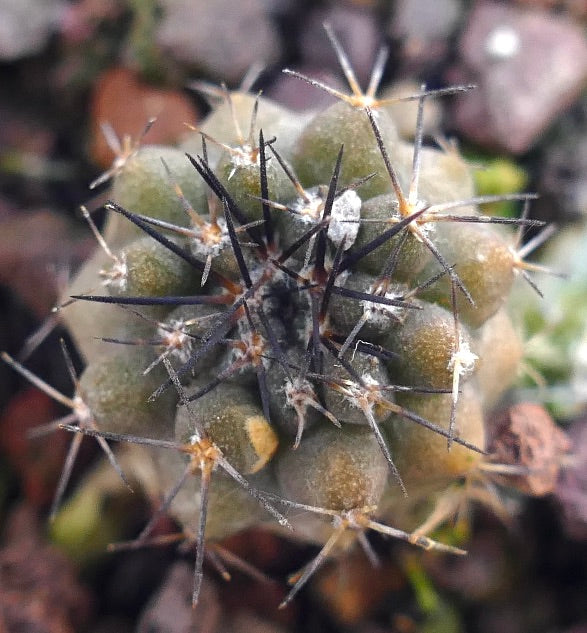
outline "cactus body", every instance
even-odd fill
[[[102,313],[116,311],[114,330],[119,338],[149,346],[153,372],[123,380],[121,365],[110,372],[89,339],[97,334],[96,327],[83,329],[92,304],[72,314],[72,326],[89,363],[82,384],[99,429],[176,441],[178,452],[154,458],[160,479],[145,486],[164,495],[187,467],[194,476],[169,505],[169,511],[185,529],[199,522],[208,479],[212,478],[206,538],[215,540],[249,525],[280,517],[278,498],[321,508],[354,530],[372,528],[386,491],[401,505],[400,489],[415,497],[468,476],[482,465],[485,439],[484,415],[515,376],[520,351],[496,344],[511,326],[502,310],[512,287],[516,263],[506,237],[474,219],[482,213],[473,200],[443,216],[443,204],[472,197],[470,171],[454,152],[425,149],[399,140],[390,113],[340,102],[306,122],[260,99],[259,116],[245,145],[224,104],[209,118],[208,133],[233,149],[210,152],[210,162],[194,156],[178,162],[171,149],[142,148],[116,177],[112,192],[115,205],[107,233],[129,271],[123,283],[111,280],[93,299]],[[190,218],[182,212],[190,206],[216,230],[223,247],[215,249],[189,235]],[[150,323],[149,336],[130,314],[127,333],[117,308],[99,304],[104,301],[124,303]],[[232,101],[240,128],[253,107],[252,98],[239,94]],[[84,270],[84,284],[100,284],[103,256]],[[328,534],[313,528],[315,517],[300,529],[309,539],[326,540]],[[271,155],[264,142],[274,134],[284,154]],[[170,174],[156,170],[158,152],[165,158]],[[274,498],[256,494],[255,487],[268,487]],[[172,225],[149,223],[143,216],[162,219]],[[116,356],[128,356],[128,346],[119,347]],[[116,419],[117,397],[124,421]],[[203,207],[206,193],[216,200]],[[194,235],[200,224],[190,217]]]

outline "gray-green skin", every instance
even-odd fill
[[[218,177],[236,202],[248,221],[259,220],[263,218],[262,203],[256,198],[261,197],[260,172],[260,163],[258,157],[253,161],[226,151],[220,159],[215,171]],[[270,201],[282,203],[292,198],[296,193],[293,185],[277,160],[273,158],[266,163],[267,183]],[[252,148],[244,148],[247,155]]]
[[[466,200],[475,196],[475,188],[471,168],[461,156],[456,148],[450,147],[444,150],[427,147],[422,147],[420,155],[420,169],[418,181],[418,199],[428,204],[436,204]],[[413,154],[413,144],[401,142],[397,145],[396,157],[400,164],[412,166]],[[475,206],[469,205],[465,207],[458,207],[447,212],[452,214],[475,215],[478,211]],[[408,191],[404,187],[404,192]]]
[[[385,488],[388,476],[388,465],[372,432],[363,426],[345,425],[340,430],[325,420],[319,427],[311,430],[305,435],[298,449],[292,451],[288,446],[279,454],[276,463],[276,474],[278,483],[283,495],[287,498],[297,502],[338,511],[345,511],[372,506],[377,506]]]
[[[322,387],[323,400],[327,410],[334,415],[339,422],[364,425],[368,423],[363,410],[354,402],[334,387],[325,383]],[[345,358],[354,370],[365,382],[369,386],[379,386],[384,387],[390,385],[388,373],[382,362],[375,357],[359,352],[352,354],[348,352]],[[347,371],[340,362],[328,355],[324,360],[324,374],[335,380],[351,380]],[[374,406],[372,411],[375,421],[379,423],[388,418],[391,413],[385,408]]]
[[[397,200],[395,194],[390,193],[376,196],[363,203],[361,211],[361,219],[370,221],[361,223],[353,249],[355,251],[369,243],[384,232],[394,226],[390,219],[401,220],[397,208]],[[422,270],[431,259],[432,255],[429,249],[410,232],[402,245],[393,275],[394,279],[400,281],[410,281]],[[391,255],[398,247],[403,237],[402,233],[397,236],[393,237],[364,257],[357,264],[357,269],[375,275],[381,274]]]
[[[61,301],[67,301],[70,295],[81,295],[85,294],[121,296],[161,296],[169,294],[191,295],[201,291],[200,275],[193,267],[161,245],[143,234],[115,253],[119,259],[125,261],[127,270],[123,283],[116,282],[108,283],[108,278],[101,275],[101,271],[112,272],[116,265],[107,253],[100,249],[96,250],[91,259],[86,262]],[[63,311],[63,317],[84,359],[89,363],[94,359],[109,354],[108,345],[96,338],[97,336],[125,340],[152,338],[153,325],[112,305],[77,300]],[[137,309],[149,318],[162,319],[171,311],[169,307],[141,306]],[[89,323],[100,323],[99,332],[87,327]]]
[[[418,497],[435,489],[439,489],[474,469],[482,458],[482,454],[455,443],[447,451],[447,439],[395,414],[382,426],[395,462],[410,496]],[[455,435],[482,450],[485,448],[484,420],[478,391],[474,380],[463,384],[456,411]],[[452,404],[452,394],[432,394],[396,393],[397,404],[448,430]]]
[[[111,305],[79,300],[69,305],[61,311],[62,317],[80,353],[87,364],[111,352],[112,345],[104,342],[97,337],[112,338],[126,340],[140,338],[150,338],[153,329],[151,324],[146,321],[130,316],[128,312]],[[60,301],[67,302],[72,295],[92,294],[103,295],[108,294],[98,273],[112,265],[112,260],[103,250],[98,249],[84,265]]]
[[[217,541],[250,527],[266,521],[271,522],[272,518],[250,494],[219,468],[212,473],[210,485],[208,510],[205,535],[207,541]],[[170,513],[182,526],[195,533],[200,512],[200,472],[195,472],[184,484],[171,504]],[[154,454],[155,467],[158,473],[160,490],[166,492],[172,489],[185,469],[187,462],[187,456],[172,450],[161,450]],[[270,471],[266,468],[254,475],[246,476],[247,481],[258,490],[275,491],[275,484]]]
[[[312,228],[320,219],[321,212],[316,219],[308,214],[303,216],[294,214],[289,211],[278,210],[274,212],[275,223],[279,232],[280,238],[280,246],[284,251]],[[304,261],[306,257],[308,249],[314,242],[306,242],[303,246],[293,253],[291,259],[299,263]],[[323,185],[307,190],[310,196],[319,196],[322,200],[326,199],[327,191],[327,187]],[[305,205],[302,199],[297,195],[285,201],[287,205],[296,208]]]
[[[378,304],[374,302],[359,301],[334,293],[332,294],[329,305],[329,314],[337,332],[345,336],[349,335],[357,323],[367,311],[369,316],[357,336],[375,343],[379,343],[385,339],[389,329],[400,323],[405,318],[406,312],[413,308],[407,308]],[[340,277],[336,285],[347,289],[371,293],[375,291],[376,277],[360,272],[356,272],[344,278]],[[406,284],[396,283],[391,283],[388,291],[385,296],[389,299],[401,299],[408,290]]]
[[[292,161],[295,170],[303,186],[310,187],[329,182],[341,145],[345,145],[339,187],[348,185],[359,179],[375,173],[374,177],[362,186],[360,192],[361,198],[365,200],[380,194],[391,191],[391,183],[365,111],[354,108],[343,102],[337,102],[313,118],[306,126],[298,138]],[[392,161],[395,162],[395,148],[398,143],[397,131],[389,115],[383,111],[375,112],[385,145]],[[400,173],[407,171],[401,167]]]
[[[126,267],[126,273],[123,284],[112,283],[108,287],[110,293],[116,296],[151,296],[155,297],[173,295],[180,296],[194,293],[200,286],[201,277],[198,271],[184,260],[164,246],[148,236],[144,236],[124,247],[120,252],[120,258],[124,260]]]
[[[271,448],[277,449],[277,437],[263,414],[262,408],[249,389],[237,383],[227,382],[210,391],[188,407],[182,406],[178,408],[175,423],[175,438],[182,443],[189,443],[197,426],[204,429],[226,458],[240,473],[251,474],[260,470],[272,456]],[[190,382],[186,388],[188,396],[196,390],[206,385],[209,381],[208,376],[202,376]],[[257,435],[251,435],[251,429],[247,426],[251,421],[255,422]]]
[[[184,210],[181,202],[176,195],[171,181],[161,160],[165,161],[169,168],[173,181],[179,185],[186,199],[199,214],[207,212],[206,186],[183,152],[175,148],[163,146],[143,146],[125,162],[123,167],[115,175],[109,197],[119,205],[134,213],[148,216],[182,226],[189,226],[189,219]],[[141,230],[119,214],[114,213],[109,216],[105,231],[105,239],[111,248],[117,248],[144,234]]]
[[[523,355],[523,343],[504,306],[498,312],[485,322],[483,326],[473,333],[475,337],[473,344],[474,351],[481,361],[476,372],[476,380],[478,384],[484,410],[489,411],[497,405],[504,392],[511,386],[518,374]]]
[[[258,394],[259,390],[258,384],[257,369],[249,356],[243,357],[243,350],[226,345],[216,349],[222,350],[217,352],[216,373],[227,371],[237,363],[241,365],[237,372],[232,374],[234,381],[244,386],[253,393]],[[277,342],[282,350],[286,347],[288,337],[284,325],[270,314],[267,304],[265,304],[265,314]],[[265,327],[253,316],[252,318],[257,332],[263,337],[265,357],[262,361],[266,370],[274,353],[269,340],[265,335]],[[251,341],[248,324],[241,320],[236,329],[232,331],[231,336],[233,340],[244,340],[250,345]]]
[[[217,222],[222,232],[220,242],[211,246],[203,241],[199,236],[188,238],[188,247],[192,254],[204,263],[210,254],[212,256],[211,269],[232,280],[240,280],[240,272],[237,261],[232,248],[229,235],[226,226],[222,210],[220,210]],[[239,233],[238,238],[243,244],[242,249],[244,258],[249,268],[250,269],[257,265],[258,261],[251,246],[245,244],[251,240],[246,233]],[[206,222],[210,222],[210,217],[208,213],[203,218]],[[212,286],[212,282],[207,282],[207,287]],[[197,228],[192,229],[197,232]]]
[[[177,395],[173,389],[168,389],[154,402],[149,401],[149,396],[168,378],[164,368],[160,365],[144,376],[143,371],[155,358],[154,350],[146,346],[129,347],[118,346],[115,350],[111,344],[110,354],[94,360],[84,371],[80,379],[80,395],[92,412],[99,430],[144,437],[163,439],[173,439],[174,423]]]
[[[509,295],[515,276],[513,256],[508,244],[498,232],[491,226],[472,223],[438,222],[432,240],[447,262],[455,263],[454,270],[472,297],[474,305],[470,303],[461,291],[457,292],[457,309],[459,318],[473,328],[479,327],[499,310]],[[445,275],[420,295],[426,299],[452,309],[450,303],[450,280]],[[422,272],[421,279],[425,279],[442,270],[438,261],[432,261]]]
[[[392,328],[385,339],[384,347],[398,355],[398,359],[391,360],[387,364],[392,380],[404,385],[440,389],[448,389],[452,387],[453,375],[451,360],[458,346],[453,314],[444,308],[432,303],[417,301],[422,310],[409,310],[402,324]],[[461,338],[465,344],[470,345],[470,336],[465,326],[461,324],[460,329]]]
[[[175,422],[175,439],[187,445],[194,440],[196,426],[203,428],[209,437],[222,452],[223,457],[256,488],[262,490],[275,490],[270,468],[265,468],[277,447],[277,437],[264,417],[260,406],[249,389],[237,383],[231,382],[223,384],[200,398],[189,406],[178,406]],[[265,520],[269,517],[257,500],[218,467],[213,473],[210,486],[209,511],[205,538],[213,540],[220,539]],[[171,506],[171,512],[182,525],[194,528],[200,511],[200,475],[196,472],[186,482]],[[187,457],[175,452],[155,457],[163,490],[170,489],[178,479],[185,468]],[[188,393],[206,384],[208,378],[203,376],[194,380],[186,389]],[[256,435],[252,437],[250,427],[246,424],[254,418]]]

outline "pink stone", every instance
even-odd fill
[[[583,32],[579,27],[563,17],[539,10],[528,10],[481,0],[474,6],[460,44],[462,67],[465,81],[477,83],[479,88],[456,101],[455,120],[461,132],[479,144],[504,149],[513,153],[523,153],[531,147],[556,116],[576,99],[587,79],[587,45]]]

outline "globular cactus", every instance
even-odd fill
[[[334,548],[371,528],[427,548],[461,552],[428,539],[406,508],[464,479],[480,477],[487,469],[500,470],[486,453],[486,414],[514,379],[522,348],[504,308],[518,272],[527,277],[520,241],[522,230],[536,221],[484,217],[479,206],[495,197],[475,198],[469,169],[456,152],[422,147],[422,113],[426,98],[467,89],[459,87],[407,96],[419,103],[415,143],[402,142],[394,126],[392,105],[375,97],[385,59],[380,55],[367,93],[362,93],[333,33],[328,30],[353,91],[348,96],[301,76],[338,97],[337,103],[307,120],[261,97],[221,90],[222,103],[186,145],[189,150],[152,146],[133,147],[112,168],[110,215],[99,249],[67,293],[76,299],[63,313],[87,364],[76,390],[85,418],[74,409],[69,431],[150,446],[153,477],[144,486],[165,499],[161,507],[198,538],[194,605],[199,594],[204,546],[255,523],[294,529],[298,536],[325,546],[298,579],[285,605]],[[134,545],[148,542],[151,521]],[[518,225],[519,237],[509,236],[507,224]],[[287,520],[288,508],[296,508],[295,519]]]

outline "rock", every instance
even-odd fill
[[[554,422],[545,409],[539,405],[531,403],[521,403],[513,406],[501,415],[492,420],[490,432],[492,436],[488,451],[491,456],[491,461],[497,464],[521,468],[521,474],[509,475],[504,479],[506,484],[529,495],[540,496],[552,493],[556,488],[562,462],[571,446],[570,440]]]
[[[352,67],[362,87],[365,89],[379,48],[382,43],[382,34],[377,22],[373,11],[338,5],[332,5],[327,8],[316,10],[310,14],[300,33],[300,49],[302,60],[304,64],[336,72],[341,75],[340,67],[333,48],[325,34],[323,23],[329,23],[332,27],[350,61]]]
[[[455,118],[457,126],[463,134],[481,145],[503,149],[517,154],[528,151],[547,127],[579,94],[587,78],[587,43],[580,27],[561,16],[537,10],[525,10],[495,2],[480,0],[472,10],[460,44],[462,67],[459,81],[477,83],[479,88],[456,101]]]
[[[443,39],[450,36],[458,21],[463,9],[462,3],[457,0],[438,0],[433,3],[426,0],[399,0],[396,4],[395,13],[390,32],[397,37],[408,38],[417,38],[428,42],[432,39]]]
[[[286,19],[291,16],[294,16],[297,9],[297,0],[259,0],[265,12],[272,17],[279,19]]]
[[[311,589],[317,603],[323,606],[331,618],[343,628],[357,626],[369,619],[390,595],[396,594],[405,589],[405,581],[398,566],[389,560],[380,561],[379,573],[373,573],[373,564],[359,547],[352,552],[321,569],[311,584]]]
[[[321,110],[335,103],[336,98],[296,77],[282,73],[267,91],[266,95],[281,104],[296,111]],[[325,70],[295,65],[295,71],[317,80],[344,93],[348,93],[348,86],[340,80],[339,76]]]
[[[171,56],[178,61],[203,71],[212,77],[236,84],[252,65],[259,62],[267,66],[277,63],[281,53],[280,43],[274,26],[258,0],[216,0],[212,3],[205,0],[165,0],[161,3],[164,15],[156,33],[157,43]]]
[[[96,33],[103,21],[109,21],[120,20],[126,6],[116,0],[80,0],[73,4],[68,3],[61,17],[59,32],[63,40],[69,45],[76,46],[96,36]]]
[[[538,7],[553,10],[564,11],[566,14],[571,15],[577,20],[581,20],[587,18],[587,3],[583,0],[515,0],[516,3],[523,6],[527,6]]]
[[[7,523],[3,546],[0,550],[0,630],[4,632],[69,633],[86,629],[90,614],[92,597],[76,578],[73,564],[56,548],[43,540],[42,529],[36,516],[29,506],[21,505],[12,511]]]
[[[185,135],[185,123],[194,124],[200,116],[187,97],[179,90],[157,88],[141,81],[139,77],[131,71],[122,67],[116,67],[108,70],[99,77],[96,83],[91,103],[91,136],[90,151],[93,161],[102,168],[109,168],[115,156],[108,146],[100,125],[108,122],[119,138],[129,134],[133,141],[139,137],[150,117],[157,117],[157,121],[149,131],[145,144],[176,144],[181,137]]]
[[[568,464],[563,470],[555,493],[555,497],[562,509],[563,524],[566,532],[573,538],[580,540],[587,540],[587,421],[584,417],[573,423],[568,433],[573,444],[573,452]]]
[[[63,272],[59,272],[60,266],[76,266],[91,252],[92,240],[80,239],[74,230],[75,226],[73,222],[55,210],[47,209],[18,209],[16,213],[0,221],[0,283],[11,288],[28,307],[41,319],[46,317],[55,303],[61,291]],[[52,263],[57,270],[51,271]]]
[[[402,43],[401,56],[404,68],[402,72],[411,76],[434,65],[448,53],[448,41],[457,27],[464,12],[461,0],[436,0],[432,2],[425,0],[398,0],[394,5],[394,13],[388,29],[389,35]]]
[[[36,54],[43,49],[56,26],[65,7],[65,3],[61,0],[20,0],[16,2],[12,0],[0,0],[0,59],[8,61]]]
[[[494,525],[480,527],[467,543],[466,548],[469,555],[461,557],[429,556],[423,559],[424,567],[434,581],[434,586],[465,597],[469,600],[478,601],[486,604],[497,596],[510,590],[511,584],[511,575],[508,570],[512,562],[505,554],[504,534]]]
[[[212,633],[217,630],[221,612],[217,594],[214,586],[205,578],[197,609],[193,609],[191,603],[191,592],[193,584],[193,569],[186,562],[178,562],[172,566],[158,591],[153,597],[141,616],[137,628],[137,633]]]
[[[50,423],[58,417],[60,412],[56,404],[45,394],[32,386],[13,396],[0,417],[0,449],[3,454],[3,458],[20,477],[22,493],[32,508],[46,508],[51,504],[70,440],[63,432],[52,434],[49,441],[46,437],[33,439],[29,435],[35,427]]]

